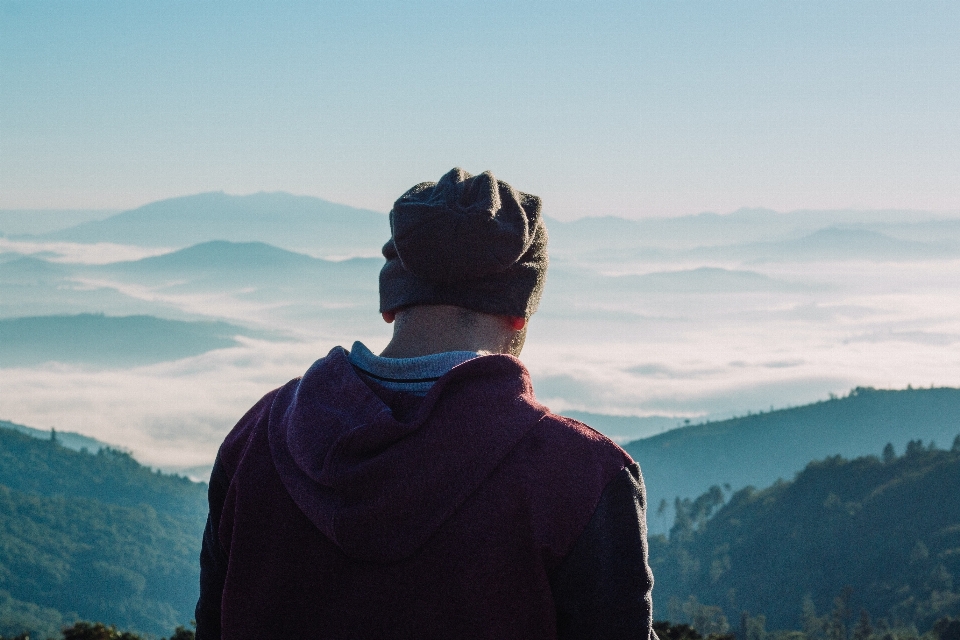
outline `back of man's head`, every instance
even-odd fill
[[[547,270],[547,234],[541,213],[541,202],[538,197],[519,191],[487,172],[474,176],[456,167],[435,183],[426,182],[416,185],[397,200],[390,214],[391,238],[382,249],[386,262],[380,273],[380,311],[387,314],[418,305],[449,305],[485,314],[526,319],[534,313],[539,303]]]

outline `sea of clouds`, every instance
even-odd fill
[[[540,312],[532,319],[523,358],[532,375],[538,398],[556,411],[576,410],[617,415],[674,417],[678,421],[721,417],[812,402],[857,387],[960,386],[960,253],[929,258],[861,259],[852,246],[848,257],[789,259],[743,259],[743,251],[715,252],[707,259],[684,254],[616,257],[567,251],[561,233]],[[58,291],[73,301],[78,291],[109,290],[165,317],[218,319],[277,333],[275,338],[236,337],[236,346],[145,366],[109,368],[53,361],[0,369],[0,418],[38,428],[75,431],[127,449],[145,463],[202,477],[225,434],[243,413],[267,391],[299,375],[334,346],[361,340],[375,351],[386,346],[391,329],[378,318],[375,282],[349,300],[281,293],[271,297],[250,287],[192,288],[185,283],[136,282],[82,271],[82,265],[100,265],[161,255],[173,249],[113,244],[86,244],[0,237],[0,268],[26,256],[75,268],[48,295],[53,314]],[[2,282],[4,318],[18,317],[15,295],[29,297],[30,281]],[[610,433],[622,442],[651,432]],[[91,308],[86,311],[114,313],[112,308]],[[60,312],[78,312],[73,302]]]

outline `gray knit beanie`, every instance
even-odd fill
[[[436,304],[453,305],[488,314],[529,318],[537,308],[541,296],[548,263],[546,230],[541,213],[541,202],[538,197],[518,191],[489,172],[474,176],[456,167],[436,182],[420,183],[402,195],[395,203],[390,213],[391,237],[382,250],[386,263],[380,271],[380,312],[394,311],[407,306]]]

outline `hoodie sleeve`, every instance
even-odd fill
[[[212,471],[208,490],[209,512],[203,536],[200,560],[200,596],[195,610],[196,634],[198,640],[219,640],[221,636],[221,602],[225,581],[227,566],[227,557],[219,540],[219,526],[226,494],[229,486],[229,478],[218,455]]]
[[[641,640],[657,640],[652,628],[652,598],[653,577],[648,562],[645,510],[645,493],[639,467],[635,463],[626,467],[608,483],[588,525],[581,534],[570,553],[551,575],[550,580],[556,606],[558,635],[559,640],[599,640],[633,638]]]

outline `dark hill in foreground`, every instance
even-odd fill
[[[156,473],[138,463],[125,453],[103,448],[97,453],[79,452],[5,428],[0,430],[0,634],[14,635],[30,629],[37,637],[56,636],[60,625],[78,618],[96,620],[159,635],[191,620],[200,582],[197,561],[206,512],[206,486],[177,476]]]
[[[675,497],[691,498],[701,494],[711,486],[728,484],[735,490],[749,485],[767,486],[779,478],[790,479],[810,461],[838,454],[850,458],[878,452],[889,442],[901,453],[909,441],[917,438],[948,446],[960,431],[960,389],[949,388],[893,390],[858,388],[845,397],[803,406],[680,428],[628,444],[624,447],[641,465],[648,490],[651,526],[654,531],[664,531],[667,525],[655,513],[662,499],[672,504]]]
[[[744,611],[764,615],[772,628],[805,628],[810,637],[820,637],[836,598],[847,592],[839,612],[841,619],[863,608],[875,621],[882,617],[888,624],[928,629],[938,618],[960,616],[960,436],[951,451],[933,450],[916,440],[899,459],[888,449],[882,460],[874,456],[847,461],[838,456],[812,463],[791,482],[780,482],[761,492],[748,488],[735,493],[722,508],[723,494],[719,487],[695,500],[681,503],[670,537],[654,536],[651,540],[651,562],[656,578],[654,594],[657,615],[680,619],[681,603],[694,596],[701,606],[719,607],[735,625]]]

